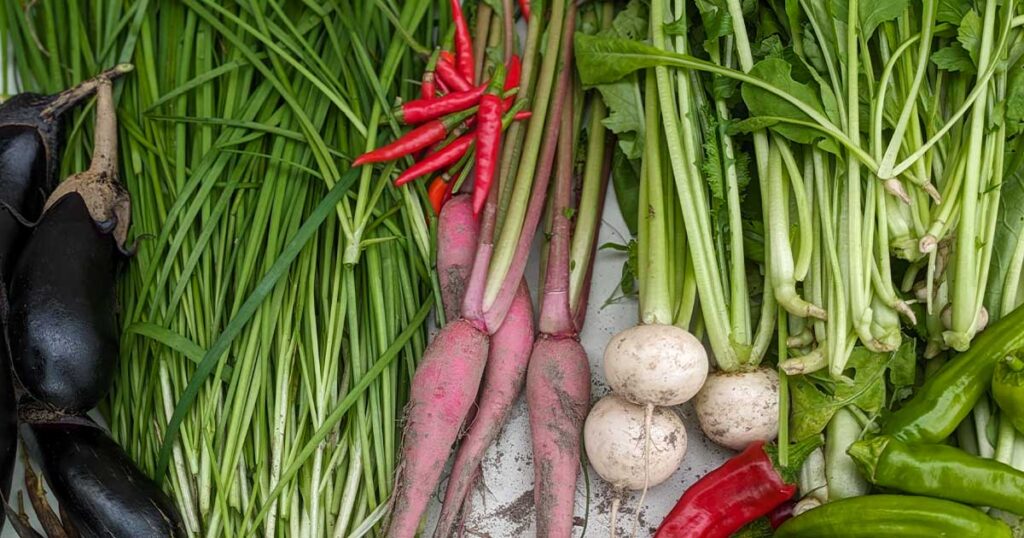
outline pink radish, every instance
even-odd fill
[[[477,476],[477,470],[487,449],[499,435],[508,417],[510,411],[524,384],[534,338],[533,307],[525,279],[520,285],[513,303],[500,328],[491,336],[491,345],[475,418],[468,432],[461,442],[449,479],[442,509],[434,536],[440,538],[445,538],[451,535],[464,501]]]
[[[527,377],[527,398],[534,458],[535,481],[534,492],[537,516],[537,537],[566,537],[572,535],[574,503],[579,470],[580,437],[590,398],[590,382],[589,359],[576,339],[541,336],[535,343]]]
[[[411,537],[415,535],[422,515],[439,480],[450,450],[456,440],[462,425],[475,401],[488,350],[488,336],[464,320],[457,320],[445,326],[425,350],[423,359],[413,378],[403,435],[402,463],[396,472],[395,487],[392,497],[392,512],[386,535],[394,537]]]
[[[459,317],[469,277],[473,264],[479,233],[479,224],[473,215],[471,197],[461,194],[454,197],[443,206],[438,222],[437,238],[438,248],[436,265],[445,317],[450,322]]]

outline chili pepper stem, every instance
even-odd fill
[[[1008,367],[1015,372],[1019,372],[1024,371],[1024,361],[1017,357],[1012,355],[1005,357],[1005,361]]]

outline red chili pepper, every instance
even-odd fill
[[[443,177],[439,176],[433,180],[428,188],[428,197],[435,214],[439,214],[445,201],[445,196],[449,186]]]
[[[504,66],[499,63],[487,91],[481,99],[477,116],[477,149],[475,165],[475,175],[473,191],[473,202],[474,214],[478,215],[483,208],[493,180],[499,156],[500,142],[502,127],[502,115],[504,107],[504,102],[501,96],[501,91],[504,81]]]
[[[772,529],[776,529],[789,519],[793,517],[794,508],[796,503],[792,500],[788,500],[771,511],[768,516],[769,522]]]
[[[399,122],[407,124],[418,124],[450,114],[459,112],[478,104],[486,89],[485,84],[466,92],[455,92],[440,98],[434,97],[409,101],[397,108],[394,113]]]
[[[471,82],[463,77],[461,73],[457,71],[454,63],[454,59],[450,52],[442,51],[436,66],[436,72],[441,81],[450,89],[456,91],[468,91],[473,89]]]
[[[532,111],[522,111],[516,113],[513,117],[514,121],[524,121],[532,117]]]
[[[441,141],[453,130],[472,116],[472,109],[428,122],[407,133],[392,143],[363,154],[353,162],[353,167],[360,166],[364,164],[391,161],[419,151]]]
[[[530,15],[530,0],[519,0],[519,4],[521,12],[524,18],[529,22]]]
[[[792,498],[796,492],[795,473],[803,459],[820,444],[820,440],[812,439],[790,446],[790,466],[784,468],[776,464],[762,440],[752,443],[742,452],[692,485],[683,495],[658,529],[656,538],[727,538],[748,523],[768,514],[774,509]]]
[[[457,162],[466,152],[474,142],[475,135],[471,133],[460,137],[437,151],[428,155],[402,172],[395,181],[395,186],[401,186],[420,177],[439,171]]]
[[[436,81],[435,70],[440,50],[435,50],[431,56],[422,78],[421,91],[421,98],[425,100],[433,99],[435,97],[436,89]]]
[[[469,30],[462,9],[461,0],[450,0],[455,31],[455,36],[454,41],[456,53],[456,66],[464,79],[471,81],[475,81],[475,64],[473,52],[473,45]]]
[[[520,86],[521,71],[522,67],[521,60],[518,55],[513,55],[509,63],[508,72],[505,83],[504,90],[506,93],[511,90]],[[515,97],[509,97],[505,99],[505,106],[507,110],[510,107]]]

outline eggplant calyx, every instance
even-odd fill
[[[117,163],[117,127],[116,112],[112,92],[111,80],[102,78],[97,81],[96,93],[97,97],[93,155],[90,167],[84,171],[69,177],[59,184],[47,200],[43,210],[43,214],[59,200],[71,193],[78,193],[84,201],[91,217],[97,223],[103,223],[105,228],[113,227],[112,233],[119,248],[123,250],[130,221],[130,199],[128,193],[119,181]]]

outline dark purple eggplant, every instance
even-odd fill
[[[47,96],[29,93],[15,95],[0,106],[0,202],[6,210],[0,211],[0,270],[8,274],[21,242],[26,234],[22,221],[34,221],[39,218],[45,200],[58,184],[58,171],[63,140],[62,120],[65,112],[81,102],[95,91],[100,81],[112,79],[130,71],[132,66],[126,64],[118,66],[63,92]]]
[[[50,421],[22,423],[22,436],[34,462],[40,469],[63,512],[82,537],[162,538],[184,536],[184,527],[179,513],[170,498],[135,466],[127,454],[97,425],[87,418],[65,417]]]
[[[108,391],[119,352],[117,327],[115,320],[115,281],[130,218],[130,199],[117,178],[117,126],[110,80],[97,82],[96,124],[93,158],[88,170],[72,176],[57,186],[44,205],[43,214],[27,238],[11,275],[6,333],[17,379],[30,395],[53,410],[69,414],[82,413],[94,407]]]

